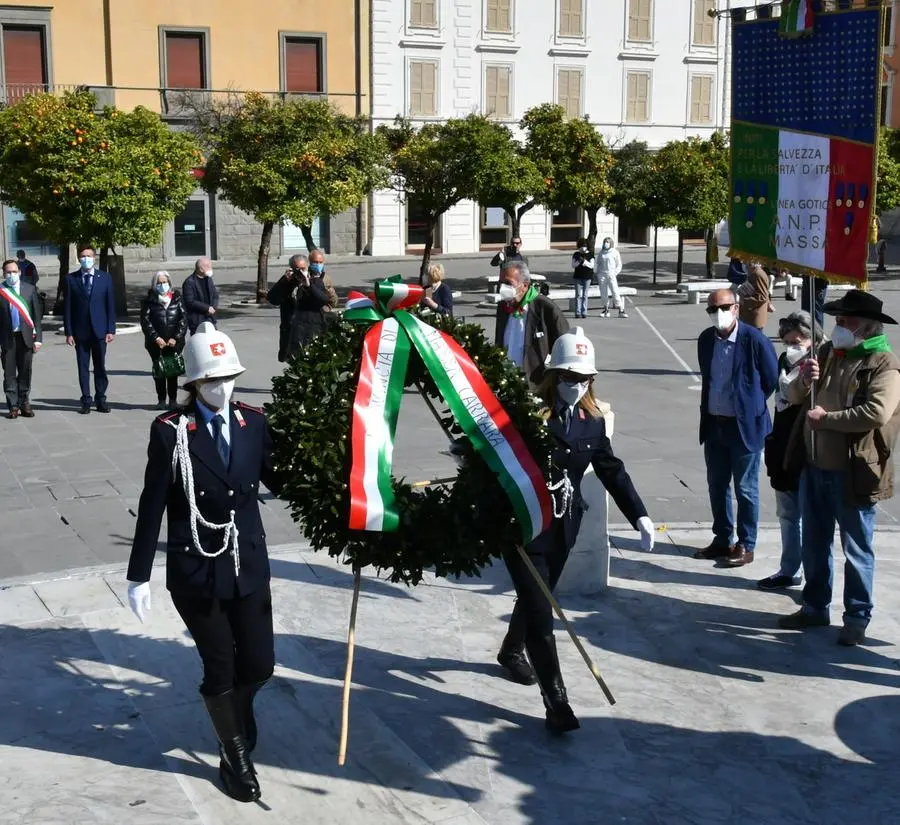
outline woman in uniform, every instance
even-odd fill
[[[188,341],[184,353],[187,402],[180,411],[159,416],[151,426],[147,468],[127,575],[129,603],[141,622],[150,608],[150,578],[163,515],[167,514],[166,584],[177,610],[194,639],[203,667],[201,692],[219,742],[221,779],[228,795],[248,803],[260,798],[260,789],[250,757],[258,739],[252,700],[275,669],[269,563],[258,503],[259,483],[274,491],[271,438],[262,411],[231,400],[236,376],[244,372],[231,339],[205,322]]]
[[[555,588],[570,552],[576,541],[585,507],[579,486],[589,465],[633,527],[640,531],[642,549],[652,550],[654,538],[654,526],[621,461],[614,454],[605,430],[605,422],[592,388],[595,371],[593,346],[580,326],[563,333],[554,344],[540,393],[548,406],[548,425],[555,440],[551,486],[554,490],[554,518],[549,528],[526,547],[527,554],[551,591]],[[525,684],[539,683],[545,704],[547,728],[556,733],[571,731],[580,726],[569,704],[559,665],[553,632],[552,608],[517,550],[506,552],[505,560],[515,587],[517,599],[507,634],[497,658],[512,680]]]

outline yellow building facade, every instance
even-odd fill
[[[13,102],[24,94],[45,89],[57,92],[90,86],[100,103],[128,109],[141,105],[164,116],[176,129],[191,115],[186,103],[197,90],[208,90],[214,97],[238,91],[253,90],[271,94],[320,94],[349,114],[369,113],[369,0],[98,0],[58,0],[53,5],[37,0],[0,5],[3,101]],[[251,220],[227,204],[198,191],[167,232],[160,247],[133,254],[158,260],[183,259],[205,255],[221,259],[238,259],[254,254],[258,237]],[[363,219],[355,212],[322,220],[314,231],[325,250],[347,253],[361,250]],[[4,241],[8,252],[20,247],[37,257],[56,253],[31,232],[19,214],[4,208]],[[288,226],[275,238],[273,251],[283,254],[306,249],[298,229]]]

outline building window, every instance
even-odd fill
[[[716,0],[694,0],[694,12],[692,40],[694,46],[716,46],[716,18],[709,15],[716,9]]]
[[[895,44],[894,19],[894,9],[895,3],[892,2],[884,8],[883,46],[892,48]]]
[[[582,208],[572,207],[553,212],[551,218],[551,245],[561,245],[567,247],[573,246],[582,235],[584,220]]]
[[[410,0],[410,13],[409,26],[415,28],[437,28],[438,23],[437,16],[437,0]]]
[[[480,245],[481,249],[492,248],[498,248],[508,243],[510,239],[509,235],[511,227],[509,217],[505,210],[498,206],[480,207]]]
[[[10,206],[6,206],[4,211],[6,235],[7,257],[11,257],[17,249],[25,249],[26,255],[35,256],[56,255],[59,251],[59,247],[47,238],[42,229],[30,223],[21,212]]]
[[[565,109],[566,118],[576,118],[582,115],[582,101],[583,69],[559,69],[557,73],[557,103]]]
[[[416,60],[409,63],[409,114],[413,116],[437,116],[437,84],[438,66],[435,61],[428,61]]]
[[[511,84],[512,70],[510,66],[488,65],[485,69],[484,113],[488,116],[507,119],[512,117]]]
[[[406,243],[407,251],[419,251],[424,249],[427,239],[428,220],[424,209],[412,197],[407,199],[406,208]],[[434,235],[432,252],[441,253],[441,242],[440,219],[434,229]]]
[[[45,91],[48,83],[47,56],[45,37],[45,28],[41,26],[9,26],[3,25],[3,68],[7,103],[12,104],[20,100],[26,95]]]
[[[164,88],[175,89],[209,89],[208,52],[208,33],[204,31],[165,29],[162,34],[163,57],[162,66],[162,84]]]
[[[890,103],[890,87],[888,83],[883,82],[880,91],[880,125],[885,126],[889,125],[889,111],[888,111]]]
[[[485,27],[486,31],[500,33],[512,33],[512,4],[513,0],[486,0],[486,20]]]
[[[560,37],[584,37],[584,0],[559,0],[559,26],[558,33]]]
[[[690,79],[690,123],[696,125],[711,125],[713,121],[713,108],[712,103],[713,77],[709,75],[692,75]]]
[[[651,76],[649,72],[639,71],[628,71],[626,77],[626,123],[647,123],[650,118],[650,96]]]
[[[652,37],[652,15],[653,9],[652,0],[629,0],[628,23],[628,40],[640,42],[650,42]]]
[[[305,36],[281,34],[282,62],[282,91],[299,94],[320,93],[325,90],[324,76],[325,72],[325,42],[323,36]]]

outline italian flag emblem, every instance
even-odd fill
[[[782,3],[779,30],[783,36],[798,36],[811,33],[813,29],[815,13],[813,7],[813,0],[788,0]]]
[[[849,277],[862,281],[866,279],[866,257],[869,229],[872,219],[872,192],[867,182],[872,180],[875,147],[862,143],[766,126],[735,122],[732,128],[733,145],[732,172],[733,201],[731,205],[730,226],[732,247],[763,262],[780,261],[794,272]]]

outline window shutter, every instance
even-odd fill
[[[649,75],[644,72],[629,72],[627,76],[626,89],[626,121],[635,123],[646,122],[649,118]]]
[[[196,33],[167,32],[165,36],[166,52],[166,79],[167,87],[179,89],[203,89],[206,85],[204,66],[203,43],[203,34]]]
[[[564,108],[567,118],[575,118],[581,116],[581,89],[582,75],[581,71],[572,69],[561,69],[558,73],[558,103]]]
[[[628,30],[628,39],[636,41],[650,41],[651,35],[652,0],[630,0]]]
[[[15,27],[3,26],[4,75],[6,87],[6,98],[9,103],[15,102],[27,94],[42,91],[47,81],[44,41],[44,31],[42,27]]]
[[[508,33],[512,32],[512,0],[487,0],[487,14],[486,27],[488,31]]]
[[[583,36],[583,25],[582,10],[583,0],[560,0],[559,11],[559,36],[566,37],[579,37]]]
[[[708,124],[712,122],[712,77],[704,75],[693,75],[691,81],[690,122],[694,124]]]
[[[436,115],[436,64],[425,61],[415,61],[410,63],[410,115]]]
[[[497,67],[497,85],[495,109],[497,116],[503,117],[507,117],[511,116],[510,76],[511,70],[507,67]]]
[[[485,72],[485,113],[489,115],[497,113],[498,74],[500,68],[492,66],[487,66]]]
[[[709,16],[709,11],[715,9],[715,0],[694,0],[693,42],[695,45],[710,46],[715,45],[716,35],[715,19]]]
[[[300,93],[319,92],[323,91],[321,79],[321,41],[308,39],[286,39],[284,46],[285,72],[285,92]]]
[[[420,27],[435,27],[437,24],[437,0],[411,0],[410,7],[410,25]]]

